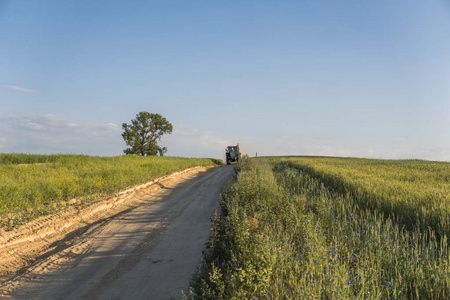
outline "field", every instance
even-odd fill
[[[281,159],[279,163],[284,163],[288,167],[292,167],[302,171],[322,182],[333,190],[357,200],[359,206],[364,209],[368,208],[383,212],[386,216],[390,216],[409,228],[413,229],[418,225],[422,231],[431,228],[437,236],[450,236],[450,164],[418,160],[380,160],[341,158],[320,158],[294,157]]]
[[[130,186],[145,182],[184,169],[196,166],[214,165],[221,162],[213,159],[207,159],[171,157],[143,157],[133,156],[97,157],[82,155],[39,155],[17,154],[0,154],[0,228],[8,230],[43,215],[54,213],[68,205],[81,204],[94,201]]]
[[[346,158],[304,157],[272,157],[245,160],[238,166],[237,180],[224,191],[221,198],[221,214],[216,214],[213,221],[213,232],[203,264],[193,279],[187,298],[194,299],[450,299],[450,262],[448,245],[450,198],[450,164],[415,160],[377,160]]]

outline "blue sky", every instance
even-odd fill
[[[450,11],[450,3],[443,0],[355,1],[85,1],[0,1],[0,152],[51,153],[80,153],[96,155],[120,155],[126,146],[121,137],[121,124],[129,121],[141,110],[163,114],[174,126],[173,135],[163,137],[161,144],[169,148],[167,155],[222,158],[226,145],[239,142],[244,153],[263,155],[323,155],[386,158],[415,158],[450,161]]]

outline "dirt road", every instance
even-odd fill
[[[4,283],[9,291],[4,293],[4,298],[21,299],[171,299],[181,299],[181,290],[187,290],[191,276],[201,262],[201,256],[210,233],[212,213],[218,208],[218,201],[221,188],[232,178],[233,170],[232,165],[213,168],[190,177],[165,183],[160,190],[148,195],[140,195],[139,204],[113,217],[98,221],[83,233],[67,241],[69,245],[24,270],[17,276]]]

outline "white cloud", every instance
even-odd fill
[[[259,156],[286,155],[303,155],[357,157],[363,157],[393,159],[421,159],[445,161],[450,161],[450,145],[424,145],[399,147],[382,145],[370,145],[345,143],[331,139],[323,139],[311,137],[286,135],[281,136],[265,135],[252,136],[240,132],[236,133],[219,133],[209,130],[198,129],[189,125],[174,123],[174,130],[172,135],[165,135],[159,144],[168,148],[167,155],[189,157],[210,157],[224,159],[226,146],[240,142],[242,153],[255,157],[256,151]],[[111,123],[95,123],[71,119],[53,115],[10,115],[0,114],[0,148],[2,152],[41,153],[81,153],[93,155],[121,155],[126,146],[121,136],[122,131],[121,126]]]
[[[257,149],[258,156],[270,156],[303,155],[326,156],[336,156],[345,157],[354,156],[357,154],[349,147],[339,145],[330,140],[322,140],[298,136],[282,135],[284,136],[279,136],[272,139],[268,138],[263,140],[256,141],[256,144],[251,148]]]
[[[230,145],[234,145],[239,142],[241,147],[241,152],[250,156],[255,156],[256,152],[260,156],[302,155],[333,156],[353,156],[358,155],[348,148],[332,144],[330,140],[326,142],[312,139],[295,137],[287,135],[274,137],[268,136],[250,136],[242,133],[230,134],[226,135],[206,130],[199,130],[184,124],[174,124],[174,130],[172,135],[163,137],[161,143],[169,149],[167,155],[182,156],[209,157],[224,159],[226,146]]]
[[[125,146],[121,136],[121,130],[119,126],[111,123],[102,124],[70,119],[49,114],[47,115],[5,115],[0,114],[0,147],[3,152],[36,153],[81,153],[95,155],[120,155]]]
[[[39,130],[43,128],[43,126],[39,124],[34,123],[29,121],[30,122],[26,122],[25,125],[27,127],[30,129],[37,130]]]
[[[6,144],[7,140],[6,137],[1,137],[0,140],[0,149],[6,148]]]
[[[389,149],[384,152],[386,158],[399,159],[419,159],[441,161],[450,161],[450,145],[427,145],[427,147],[421,146],[411,147],[407,149]]]
[[[209,157],[223,159],[225,155],[225,149],[227,145],[235,144],[236,142],[231,137],[223,135],[217,134],[211,131],[202,131],[183,124],[174,124],[174,129],[172,135],[169,135],[162,138],[161,145],[167,147],[168,151],[167,155],[193,157]]]
[[[30,89],[24,88],[18,86],[6,85],[2,85],[3,88],[11,89],[22,92],[29,93],[35,93],[35,91]]]

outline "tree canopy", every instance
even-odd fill
[[[155,114],[143,111],[137,114],[135,119],[131,120],[131,124],[123,123],[122,125],[123,131],[122,136],[129,148],[124,150],[124,154],[135,154],[144,156],[155,155],[159,154],[161,157],[167,152],[167,148],[158,146],[157,142],[159,141],[164,134],[171,134],[173,129],[172,124],[159,114]]]

